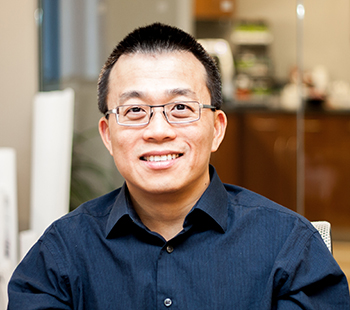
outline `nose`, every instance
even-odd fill
[[[149,124],[144,128],[143,138],[148,141],[161,142],[174,139],[176,136],[175,128],[167,122],[166,118],[163,112],[163,107],[154,107],[152,116],[151,116]]]

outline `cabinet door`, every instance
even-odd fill
[[[196,19],[209,20],[224,18],[232,18],[234,14],[235,8],[235,0],[195,0],[195,15]]]
[[[243,170],[241,182],[243,186],[267,197],[293,210],[296,210],[296,119],[294,114],[252,114],[246,113],[244,117],[244,123],[242,139],[242,168]]]
[[[319,115],[317,116],[308,116],[305,121],[305,216],[310,220],[326,220],[330,221],[335,232],[339,232],[343,228],[350,227],[350,199],[349,195],[350,189],[350,120],[349,116],[325,116]]]

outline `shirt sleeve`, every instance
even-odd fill
[[[23,309],[27,310],[42,309],[72,309],[70,305],[71,301],[69,285],[62,269],[63,265],[60,266],[54,256],[51,249],[40,240],[39,240],[29,252],[16,269],[10,280],[8,288],[9,299],[8,310],[16,310]]]
[[[346,278],[330,252],[317,232],[314,232],[300,248],[299,254],[294,252],[294,256],[289,255],[288,263],[283,271],[280,270],[275,273],[280,275],[274,280],[276,280],[275,284],[278,289],[276,304],[275,309],[282,310],[307,309],[324,310],[350,310],[350,301],[348,284]]]

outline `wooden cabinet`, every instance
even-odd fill
[[[241,185],[259,193],[293,210],[296,210],[296,128],[295,115],[287,114],[280,115],[272,114],[257,115],[248,113],[244,115],[242,131],[242,167],[243,171],[241,181]]]
[[[195,12],[195,16],[197,20],[211,20],[227,18],[232,18],[234,14],[236,7],[235,0],[195,0],[194,2],[195,6],[194,10]]]
[[[311,220],[326,219],[331,222],[333,227],[345,228],[350,226],[350,201],[349,197],[350,187],[350,116],[342,115],[334,115],[332,116],[322,115],[306,117],[304,126],[305,128],[305,216]]]
[[[296,115],[291,113],[253,112],[228,113],[229,124],[228,129],[223,145],[212,158],[212,162],[216,168],[223,182],[236,184],[245,187],[263,195],[291,209],[296,211],[297,195],[297,145],[296,132],[297,128]],[[304,122],[304,159],[305,163],[304,188],[304,200],[305,216],[310,220],[327,220],[331,222],[334,236],[344,238],[350,238],[350,200],[349,196],[350,188],[350,114],[307,113]]]

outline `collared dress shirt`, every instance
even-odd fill
[[[86,203],[52,224],[29,252],[16,269],[9,284],[9,310],[54,309],[89,309],[93,310],[124,309],[171,309],[192,310],[235,309],[254,310],[281,309],[350,310],[348,283],[344,275],[318,233],[307,220],[293,212],[261,196],[240,187],[222,184],[214,169],[211,166],[211,181],[210,185],[185,219],[182,232],[168,242],[160,235],[147,229],[142,223],[132,207],[126,186]]]

